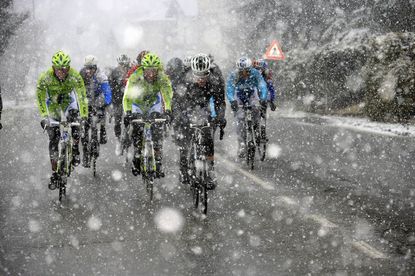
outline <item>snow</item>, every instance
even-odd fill
[[[191,247],[191,251],[196,255],[201,255],[203,251],[201,247],[200,246],[196,246],[192,248]]]
[[[121,171],[119,170],[113,170],[112,173],[112,178],[113,180],[118,182],[119,181],[122,179],[123,175]]]
[[[97,217],[93,215],[88,219],[87,225],[90,230],[94,231],[98,231],[102,226],[102,220]]]
[[[30,232],[35,233],[39,232],[42,228],[39,221],[38,220],[30,219],[29,222],[29,226],[28,224]]]
[[[167,207],[162,209],[155,215],[155,216],[154,220],[158,229],[162,232],[167,233],[175,233],[181,230],[184,224],[184,218],[182,214],[179,210],[172,208]]]
[[[268,148],[267,149],[267,157],[271,159],[277,159],[281,154],[282,149],[279,145],[273,144],[269,144]]]

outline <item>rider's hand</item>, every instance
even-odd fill
[[[2,129],[2,124],[0,122],[0,129]]]
[[[276,106],[275,101],[271,101],[270,103],[270,107],[272,111],[275,111],[276,110]]]
[[[224,118],[218,118],[217,123],[219,125],[220,129],[224,129],[226,127],[227,123],[226,119]]]
[[[231,104],[231,109],[235,112],[239,111],[238,110],[238,105],[237,101],[232,101]]]
[[[49,118],[43,118],[40,123],[41,126],[44,131],[47,127],[48,127],[50,123]]]
[[[264,114],[265,113],[267,108],[267,101],[261,100],[260,102],[261,110]]]
[[[166,119],[166,124],[170,124],[173,120],[172,112],[170,110],[166,110],[164,114],[164,118]]]

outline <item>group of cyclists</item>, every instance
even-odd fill
[[[190,123],[205,123],[210,126],[202,129],[202,142],[208,166],[207,189],[215,189],[217,182],[214,166],[214,142],[217,129],[222,133],[227,124],[225,117],[226,105],[226,98],[234,114],[239,146],[238,154],[241,158],[247,153],[244,137],[244,113],[242,107],[249,105],[252,111],[255,131],[266,140],[265,128],[260,126],[259,121],[261,117],[265,118],[268,105],[274,112],[276,96],[271,72],[266,61],[262,59],[239,58],[236,63],[236,68],[229,76],[226,81],[219,67],[214,61],[212,56],[207,54],[199,54],[182,59],[178,58],[171,58],[164,67],[157,54],[145,50],[139,53],[136,60],[132,62],[128,56],[123,54],[117,58],[118,66],[106,73],[98,65],[97,57],[90,55],[86,56],[83,68],[79,72],[71,67],[71,59],[67,53],[59,51],[53,55],[51,68],[41,74],[37,84],[36,96],[41,118],[41,128],[47,131],[49,138],[49,150],[52,172],[49,185],[49,189],[55,189],[60,177],[57,169],[60,128],[52,125],[50,121],[60,121],[65,117],[68,122],[81,121],[80,126],[72,126],[73,144],[73,166],[77,166],[81,163],[79,141],[81,141],[83,154],[82,164],[85,168],[90,166],[88,150],[89,137],[88,133],[91,123],[91,116],[96,116],[99,121],[99,144],[107,144],[106,112],[114,118],[114,130],[116,138],[116,155],[120,154],[124,138],[122,128],[132,127],[131,138],[134,149],[131,171],[134,176],[140,175],[142,147],[142,127],[131,122],[138,118],[163,118],[174,131],[173,139],[179,150],[180,179],[183,184],[189,184],[188,155],[188,147],[191,138]],[[162,164],[163,156],[164,124],[153,124],[152,128],[156,166],[156,177],[165,177]]]

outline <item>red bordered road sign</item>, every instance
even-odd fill
[[[275,39],[267,49],[265,54],[264,55],[264,59],[271,60],[285,60],[285,56],[282,50],[278,41],[276,40]]]

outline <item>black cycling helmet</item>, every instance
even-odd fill
[[[165,69],[166,74],[170,76],[171,77],[177,77],[182,75],[185,71],[185,66],[183,62],[180,58],[174,57],[167,62]]]

